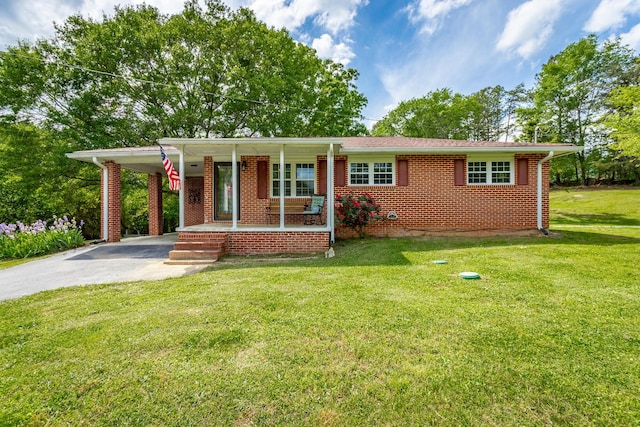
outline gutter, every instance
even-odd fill
[[[539,161],[537,165],[537,229],[543,233],[544,235],[548,235],[548,230],[544,229],[542,225],[542,164],[547,161],[554,157],[554,150],[548,152],[547,156]]]
[[[92,159],[93,163],[102,169],[103,173],[103,195],[102,193],[103,201],[103,224],[102,237],[104,241],[107,241],[109,237],[109,227],[108,223],[109,219],[109,199],[108,194],[109,190],[108,185],[108,170],[106,166],[98,161],[97,157],[94,156]]]

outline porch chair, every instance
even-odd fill
[[[311,206],[305,206],[305,210],[303,212],[305,225],[318,224],[323,224],[322,219],[322,213],[325,201],[325,197],[320,195],[315,195],[311,197]]]

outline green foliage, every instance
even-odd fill
[[[575,155],[582,183],[588,183],[588,165],[586,157],[590,149],[609,143],[607,132],[601,127],[601,121],[607,108],[606,96],[626,79],[635,66],[635,55],[632,50],[622,45],[619,40],[608,40],[599,45],[596,35],[592,35],[569,45],[560,53],[554,56],[544,65],[537,77],[535,86],[532,91],[533,103],[531,107],[519,110],[519,119],[526,133],[524,138],[532,140],[535,127],[540,127],[539,142],[570,143],[585,146],[586,151]]]
[[[372,134],[376,136],[397,136],[471,140],[494,141],[507,137],[513,132],[516,106],[525,98],[523,85],[520,85],[508,92],[502,86],[488,87],[468,96],[454,93],[449,89],[442,89],[431,92],[423,97],[402,102],[374,126]]]
[[[0,223],[0,259],[25,258],[32,257],[82,246],[85,242],[81,232],[83,223],[77,224],[75,219],[69,220],[66,216],[59,218],[54,216],[52,225],[48,227],[45,221],[39,220],[28,226],[20,222],[13,224]]]
[[[246,9],[231,12],[218,1],[209,0],[203,10],[196,1],[188,1],[182,13],[170,16],[161,15],[156,8],[147,5],[116,8],[115,14],[98,22],[75,15],[57,27],[54,38],[39,42],[25,53],[23,46],[4,55],[8,77],[1,85],[14,89],[15,95],[4,104],[25,114],[36,110],[46,123],[57,128],[67,137],[77,140],[83,149],[147,145],[162,137],[309,136],[328,136],[351,135],[361,131],[359,119],[366,100],[356,89],[357,72],[329,61],[319,59],[314,50],[293,40],[286,31],[268,28]],[[29,73],[38,71],[40,78],[28,78],[13,72],[19,67]],[[31,66],[38,57],[42,63],[37,67]]]
[[[398,106],[377,123],[372,130],[373,136],[395,136],[399,135],[409,137],[440,138],[467,139],[469,133],[464,121],[468,116],[473,103],[469,98],[459,94],[455,94],[449,89],[441,89],[429,93],[423,97],[401,102]]]
[[[160,137],[313,136],[359,135],[367,132],[359,120],[367,99],[356,89],[357,71],[318,57],[313,49],[295,41],[286,31],[269,28],[245,8],[232,12],[218,0],[207,0],[203,8],[196,0],[189,0],[181,13],[169,16],[148,5],[117,7],[113,15],[106,15],[99,21],[75,15],[56,27],[55,36],[32,44],[20,44],[0,53],[0,197],[0,221],[31,221],[63,211],[87,220],[87,236],[99,236],[99,170],[94,166],[67,159],[63,154],[77,150],[152,145]],[[138,193],[143,186],[124,175],[123,180],[123,229],[143,230],[146,202]],[[176,212],[167,212],[169,226],[175,223]]]
[[[613,148],[620,151],[623,155],[640,158],[640,86],[636,85],[640,82],[635,82],[636,86],[628,86],[620,87],[611,94],[609,101],[616,111],[607,118],[604,123],[612,129],[612,136],[615,141]]]
[[[381,207],[369,193],[364,193],[360,195],[354,195],[352,192],[343,196],[337,195],[335,203],[335,212],[338,225],[342,227],[346,227],[350,228],[358,234],[360,238],[365,238],[365,228],[369,222],[385,219],[380,215]]]

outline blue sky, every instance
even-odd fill
[[[596,33],[601,41],[611,37],[621,37],[624,43],[640,52],[640,0],[308,0],[223,0],[232,8],[243,6],[253,9],[259,19],[274,27],[287,29],[295,39],[316,49],[320,56],[341,62],[359,71],[358,89],[370,100],[364,114],[369,119],[379,119],[402,100],[423,96],[430,91],[446,87],[463,94],[469,94],[485,87],[500,85],[510,90],[521,82],[530,88],[542,65],[553,55],[560,52],[569,44],[591,33]],[[143,0],[3,0],[0,4],[0,49],[15,43],[17,39],[33,40],[38,37],[50,37],[53,33],[53,22],[62,23],[70,14],[77,13],[99,19],[103,13],[110,14],[116,4],[138,4]],[[146,0],[165,13],[176,13],[182,9],[182,0]]]

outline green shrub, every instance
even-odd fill
[[[382,220],[385,218],[380,215],[381,207],[368,192],[357,196],[352,193],[342,196],[336,196],[336,200],[335,207],[337,223],[341,226],[350,228],[358,234],[362,239],[365,235],[365,228],[368,223],[378,220]]]

